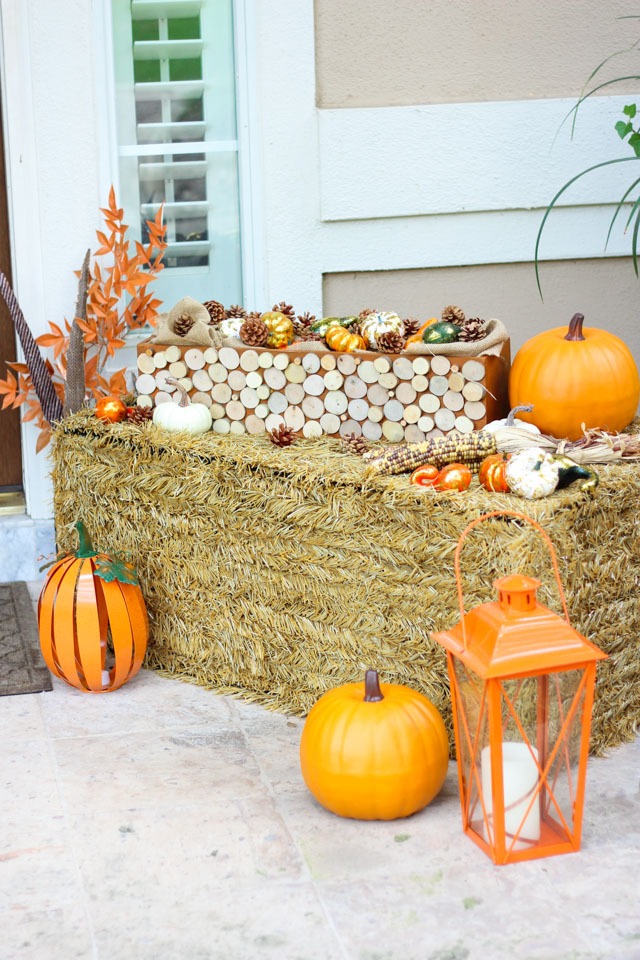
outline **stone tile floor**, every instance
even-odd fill
[[[303,721],[269,713],[263,708],[143,671],[126,686],[108,696],[87,696],[56,681],[52,693],[0,698],[2,789],[0,805],[0,958],[35,960],[348,960],[633,960],[640,957],[640,739],[590,763],[582,853],[496,868],[461,832],[455,767],[452,763],[442,793],[427,809],[405,821],[364,823],[337,818],[314,803],[299,775],[298,746]]]

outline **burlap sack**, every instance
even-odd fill
[[[489,319],[486,325],[487,334],[483,339],[472,342],[457,342],[441,344],[428,344],[420,342],[410,343],[406,349],[407,354],[421,354],[430,355],[443,354],[449,356],[475,357],[482,356],[499,356],[502,346],[508,339],[508,333],[503,323],[497,319]]]
[[[214,330],[210,325],[210,316],[205,306],[189,296],[183,298],[174,306],[170,312],[159,315],[156,331],[151,342],[169,345],[194,345],[207,347],[212,346],[212,334]],[[194,324],[186,335],[181,336],[174,333],[175,321],[184,314],[188,314],[194,320]]]

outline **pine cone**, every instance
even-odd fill
[[[377,311],[371,308],[366,308],[360,312],[358,316],[359,316],[359,319],[365,319],[368,315]]]
[[[465,314],[458,306],[450,305],[444,308],[442,312],[441,320],[451,322],[457,325],[462,325],[465,320]]]
[[[254,318],[246,319],[240,328],[239,334],[242,341],[249,346],[260,347],[265,345],[269,335],[269,330],[266,324],[258,317]]]
[[[483,339],[486,335],[486,325],[485,321],[479,318],[473,318],[465,321],[458,335],[459,342],[472,342]]]
[[[173,332],[178,336],[182,337],[186,336],[194,325],[195,321],[191,315],[187,313],[182,313],[175,322]]]
[[[226,314],[224,306],[220,303],[214,300],[211,300],[204,303],[204,305],[209,313],[211,319],[210,323],[218,323],[224,319]]]
[[[272,312],[279,312],[283,314],[293,320],[295,316],[295,309],[290,305],[283,301],[279,304],[277,304],[272,307]]]
[[[295,432],[283,424],[282,425],[268,432],[268,437],[275,446],[285,447],[294,443],[297,438]]]
[[[379,334],[376,339],[377,348],[382,352],[391,353],[400,353],[404,350],[405,340],[403,335],[394,331],[389,331],[384,333]]]
[[[315,320],[315,316],[307,312],[306,312],[296,318],[295,322],[295,326],[299,329],[307,328]]]
[[[403,320],[404,330],[405,336],[408,337],[413,335],[418,332],[421,325],[421,321],[415,318],[411,317]]]
[[[151,421],[153,416],[153,410],[149,407],[137,406],[127,408],[126,417],[126,421],[140,426]]]
[[[252,311],[247,314],[247,319],[260,319],[262,315],[263,314],[259,311]]]
[[[362,456],[369,451],[369,446],[365,438],[361,436],[357,436],[353,433],[346,436],[342,439],[342,447],[347,452]]]
[[[238,317],[243,319],[247,317],[247,312],[242,306],[238,305],[231,305],[225,312],[225,317],[228,318]]]
[[[324,336],[307,328],[305,328],[296,330],[296,340],[304,342],[324,342]]]

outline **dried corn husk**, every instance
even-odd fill
[[[583,438],[577,441],[561,440],[542,434],[533,434],[525,429],[506,427],[495,430],[494,434],[500,453],[512,453],[532,447],[539,447],[547,452],[561,454],[569,457],[575,462],[581,464],[597,463],[602,464],[614,463],[618,461],[629,461],[640,460],[640,433],[611,434],[601,430],[585,430]]]

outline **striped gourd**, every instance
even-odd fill
[[[439,468],[453,462],[465,464],[473,468],[477,467],[487,455],[498,453],[495,435],[479,431],[464,434],[453,431],[447,435],[415,443],[404,443],[391,446],[376,456],[377,451],[372,451],[363,458],[368,462],[369,472],[375,474],[394,474],[412,471],[418,467],[427,464],[432,464]]]

